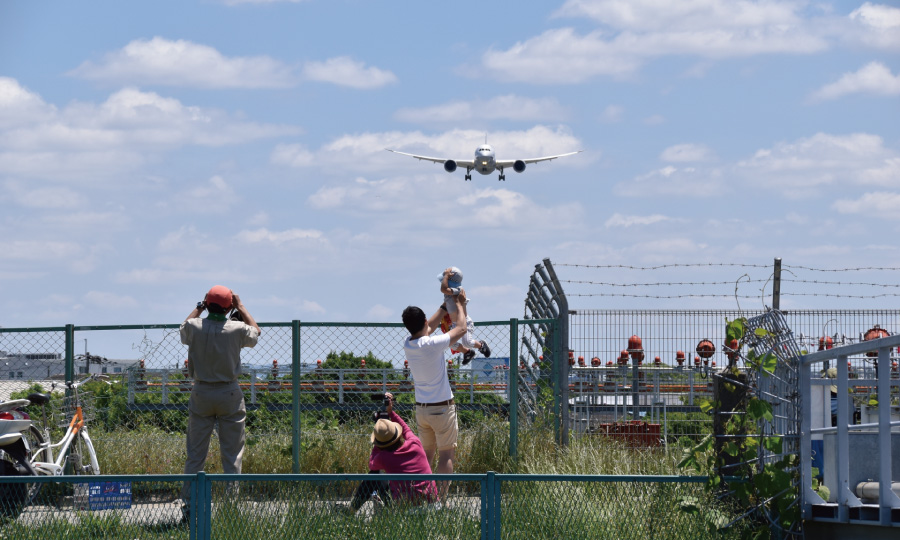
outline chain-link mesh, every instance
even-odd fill
[[[220,540],[254,538],[261,535],[270,540],[293,540],[299,538],[374,538],[419,540],[425,538],[548,538],[696,539],[701,538],[741,538],[741,527],[718,528],[737,512],[708,495],[700,478],[668,477],[545,477],[489,474],[485,475],[455,475],[447,497],[438,504],[395,497],[394,492],[360,489],[373,478],[404,482],[398,475],[255,475],[195,477],[193,496],[186,506],[179,497],[183,483],[178,477],[132,476],[75,480],[71,477],[43,477],[33,501],[4,518],[2,537],[6,540],[73,538],[214,539]]]
[[[573,352],[569,379],[570,427],[573,433],[612,435],[633,446],[673,445],[686,446],[712,432],[712,416],[700,412],[700,401],[712,399],[714,386],[712,374],[728,364],[725,344],[726,320],[762,316],[761,311],[715,310],[580,310],[570,314],[570,347]],[[861,341],[870,329],[878,327],[892,334],[900,332],[900,310],[795,310],[783,312],[787,325],[792,328],[799,347],[808,351]],[[858,356],[849,359],[852,376],[868,378],[874,376],[873,358]],[[635,374],[631,336],[639,337],[643,360]],[[696,349],[707,339],[715,349],[708,358],[702,358]],[[636,403],[639,417],[633,417]]]
[[[25,391],[35,383],[39,383],[49,388],[50,380],[63,380],[65,373],[66,335],[64,328],[46,330],[38,329],[31,331],[16,331],[0,328],[0,400],[9,400],[11,395]]]
[[[718,530],[736,510],[709,496],[702,483],[662,482],[649,479],[638,481],[628,477],[600,480],[590,477],[563,477],[534,479],[519,476],[501,482],[500,512],[501,518],[500,537],[511,539],[608,538],[644,540],[650,538],[680,539],[721,538],[741,538],[742,528],[738,526],[723,530]]]

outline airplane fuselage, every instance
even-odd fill
[[[474,170],[483,175],[488,175],[495,171],[496,167],[495,160],[495,155],[493,149],[488,145],[483,145],[476,149],[474,163],[475,165]]]

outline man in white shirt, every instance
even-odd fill
[[[459,295],[452,296],[457,308],[456,326],[447,333],[431,337],[432,333],[439,327],[444,311],[440,308],[430,319],[426,319],[424,312],[419,307],[409,306],[403,311],[402,318],[405,326],[411,335],[403,343],[405,356],[415,384],[416,418],[419,437],[430,462],[436,449],[438,453],[438,464],[434,472],[441,474],[452,474],[458,435],[456,410],[443,353],[459,340],[466,332],[465,312],[460,304],[465,302],[465,292],[461,291]],[[449,488],[449,482],[440,482],[440,495],[443,500]]]

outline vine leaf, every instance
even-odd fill
[[[755,421],[762,419],[772,422],[774,418],[772,411],[772,406],[768,402],[755,398],[751,398],[748,403],[747,411],[751,418]]]
[[[761,366],[764,372],[770,374],[774,374],[777,366],[777,358],[774,354],[768,353],[761,360]]]

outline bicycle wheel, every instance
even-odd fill
[[[29,491],[31,486],[27,484],[9,484],[0,484],[0,522],[5,518],[15,519],[29,501]],[[17,464],[19,459],[23,459],[26,453],[24,444],[20,440],[4,447],[4,451],[0,451],[0,476],[23,476],[29,474],[23,471]]]
[[[99,467],[95,467],[93,463],[96,459],[92,442],[86,432],[81,432],[73,441],[69,451],[68,460],[72,468],[72,474],[81,475],[96,475],[100,473]]]
[[[22,433],[22,437],[26,442],[30,456],[29,461],[33,463],[36,462],[49,462],[49,450],[40,447],[44,444],[44,438],[40,431],[33,424],[28,430]],[[28,502],[30,503],[36,498],[44,484],[42,483],[36,483],[34,484],[28,484]]]

